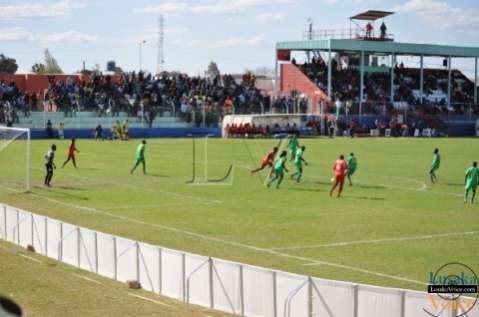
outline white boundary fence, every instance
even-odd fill
[[[25,247],[31,244],[37,253],[100,275],[124,282],[128,280],[138,280],[144,289],[185,302],[243,316],[291,317],[309,316],[348,317],[397,317],[428,316],[423,308],[443,317],[457,317],[454,307],[434,307],[427,293],[320,279],[201,256],[151,245],[83,228],[2,204],[0,204],[0,239]],[[476,306],[467,316],[479,316],[479,310]],[[437,301],[435,305],[443,305]]]

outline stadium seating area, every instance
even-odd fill
[[[47,90],[41,94],[20,91],[14,83],[0,82],[0,122],[10,125],[35,127],[44,125],[46,118],[55,123],[63,122],[66,127],[91,127],[97,124],[109,125],[113,120],[129,118],[133,126],[138,125],[152,127],[168,124],[180,124],[194,126],[216,126],[224,113],[260,113],[265,106],[269,106],[269,99],[264,97],[260,90],[256,88],[254,76],[244,76],[240,85],[229,75],[211,79],[200,77],[193,77],[183,74],[165,72],[158,76],[131,73],[123,76],[117,81],[108,76],[93,76],[90,82],[79,81],[69,78],[63,81],[52,79]]]
[[[424,69],[424,97],[422,102],[420,97],[420,70],[415,68],[406,68],[403,64],[395,65],[394,90],[394,102],[406,102],[412,110],[421,110],[431,114],[451,113],[458,114],[465,114],[473,102],[474,90],[474,85],[460,70],[452,70],[451,109],[447,108],[447,93],[448,71],[444,69]],[[333,94],[332,99],[347,102],[358,103],[360,98],[360,73],[358,69],[351,67],[343,68],[338,66],[337,62],[332,60],[332,84]],[[371,114],[382,113],[384,105],[390,101],[390,72],[365,73],[364,82],[365,87],[364,94],[366,108],[364,113]],[[306,63],[298,66],[316,85],[325,91],[327,90],[327,75],[328,71],[326,62],[319,57],[312,59],[311,63]],[[474,113],[479,113],[478,105],[471,107]]]

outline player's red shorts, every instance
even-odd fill
[[[335,179],[336,177],[336,181],[340,183],[344,182],[345,176],[345,174],[336,174]]]
[[[262,166],[272,166],[272,162],[268,160],[262,160],[261,162]]]

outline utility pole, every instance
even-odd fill
[[[142,70],[142,48],[143,46],[146,42],[146,40],[141,40],[139,43],[139,72],[143,71]]]

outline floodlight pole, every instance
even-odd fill
[[[146,41],[147,40],[143,40],[139,42],[139,72],[143,71],[142,70],[142,47],[144,43],[145,45]]]
[[[423,103],[424,93],[424,57],[422,54],[420,57],[420,98],[421,104]]]

